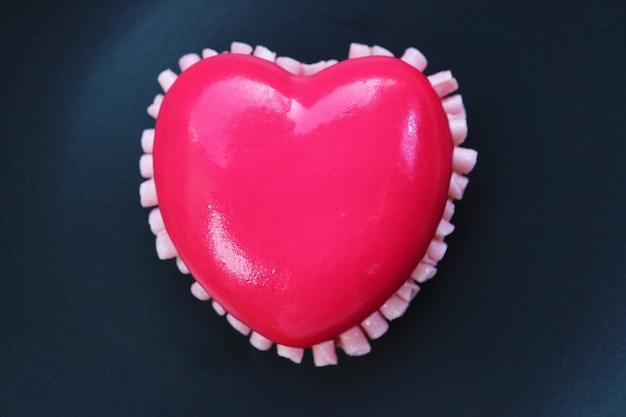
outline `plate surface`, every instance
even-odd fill
[[[3,100],[0,104],[0,257],[0,415],[124,415],[241,415],[373,415],[394,414],[438,416],[621,416],[626,408],[626,273],[624,137],[625,5],[617,3],[569,2],[567,9],[554,0],[538,6],[495,5],[491,2],[334,2],[250,2],[189,2],[184,4],[83,4],[70,7],[11,4],[2,15]],[[315,370],[309,352],[299,367],[269,352],[257,352],[206,305],[189,295],[189,279],[155,258],[151,235],[137,197],[140,131],[152,124],[144,109],[158,91],[156,76],[163,68],[175,68],[179,55],[207,47],[225,50],[233,39],[266,45],[278,53],[311,62],[330,57],[345,59],[349,42],[378,43],[400,55],[409,45],[421,48],[431,61],[427,73],[451,68],[459,80],[469,116],[468,146],[479,150],[479,163],[453,222],[457,226],[436,278],[426,284],[403,318],[362,358],[340,357],[339,367]]]

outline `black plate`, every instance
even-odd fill
[[[2,11],[3,66],[0,135],[0,416],[230,415],[626,416],[626,174],[625,71],[626,8],[619,2],[544,2],[539,6],[453,1],[433,2],[389,1],[297,2],[228,1],[224,2],[132,2],[99,6],[84,2],[72,6],[11,4]],[[258,44],[309,63],[328,58],[345,59],[349,41],[383,45],[399,55],[407,46],[418,46],[430,59],[429,73],[450,68],[459,79],[469,115],[470,135],[466,145],[480,150],[479,163],[455,217],[456,229],[437,278],[426,284],[405,316],[393,323],[387,335],[373,343],[373,353],[360,359],[341,356],[339,367],[315,369],[308,352],[301,367],[252,347],[208,306],[189,296],[190,279],[177,273],[174,264],[157,261],[145,211],[138,203],[140,132],[153,123],[144,110],[158,90],[155,78],[162,69],[175,66],[179,55],[207,47],[226,50],[233,39]]]

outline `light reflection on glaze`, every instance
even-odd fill
[[[265,275],[263,269],[253,262],[248,259],[246,252],[242,249],[228,232],[228,225],[221,214],[216,211],[209,206],[210,217],[207,235],[209,243],[209,247],[213,254],[214,259],[220,264],[223,270],[244,284],[249,285],[264,285],[264,279]]]
[[[401,149],[403,157],[409,172],[413,172],[415,168],[415,158],[417,151],[417,145],[418,141],[417,134],[417,118],[414,110],[412,110],[408,116],[405,129],[401,143]]]
[[[210,156],[214,164],[221,168],[227,168],[230,163],[230,158],[233,151],[230,147],[237,143],[230,130],[230,126],[239,126],[248,122],[246,115],[256,108],[261,108],[268,112],[283,113],[288,107],[290,100],[281,94],[274,88],[260,82],[243,77],[234,77],[230,79],[220,80],[204,90],[198,100],[198,104],[191,113],[189,124],[196,127],[191,140],[196,143],[192,138],[203,137],[212,137]],[[214,107],[210,113],[206,113],[207,103],[220,102],[220,107]],[[247,95],[253,95],[257,99],[253,102],[240,100]],[[199,144],[199,146],[206,146],[206,144]]]
[[[294,99],[290,108],[288,115],[289,119],[295,122],[294,134],[303,135],[310,133],[315,129],[322,127],[343,117],[349,117],[358,110],[369,107],[378,100],[378,93],[381,88],[388,88],[393,86],[394,81],[376,78],[368,80],[359,80],[353,83],[341,86],[341,88],[334,89],[331,93],[317,101],[311,106],[307,108]],[[354,97],[359,97],[359,101],[355,101]]]

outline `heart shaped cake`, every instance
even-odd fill
[[[183,56],[179,76],[168,70],[158,77],[166,95],[157,97],[148,112],[157,119],[155,129],[146,130],[142,139],[145,153],[140,162],[141,173],[149,179],[139,188],[143,206],[159,205],[150,215],[150,225],[157,238],[157,252],[162,259],[176,258],[180,270],[196,279],[191,291],[200,299],[213,299],[213,307],[241,332],[249,335],[253,346],[265,350],[277,343],[278,353],[299,363],[304,349],[312,346],[315,364],[319,366],[337,363],[336,345],[352,356],[370,352],[366,336],[374,340],[387,330],[387,322],[401,315],[419,289],[418,284],[433,276],[446,248],[443,238],[454,229],[449,222],[453,212],[452,200],[461,197],[477,152],[458,146],[466,136],[465,114],[460,96],[449,96],[458,86],[448,71],[424,77],[425,58],[412,47],[399,60],[382,48],[352,44],[348,60],[305,65],[289,58],[278,58],[266,48],[234,43],[229,54],[203,50],[203,59],[196,55]]]

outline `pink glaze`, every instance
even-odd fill
[[[192,274],[235,319],[281,345],[307,347],[329,340],[361,323],[378,308],[389,320],[403,313],[409,302],[392,294],[400,288],[428,248],[441,219],[451,185],[452,137],[439,97],[423,74],[396,58],[372,57],[345,61],[309,77],[298,77],[271,63],[252,56],[226,54],[199,61],[179,76],[155,111],[158,115],[154,152],[154,171],[162,216],[173,243]],[[232,52],[251,53],[252,49],[233,43]],[[451,76],[441,76],[439,83],[449,89]],[[145,203],[156,203],[156,194],[147,193]],[[357,46],[354,55],[366,53]]]

